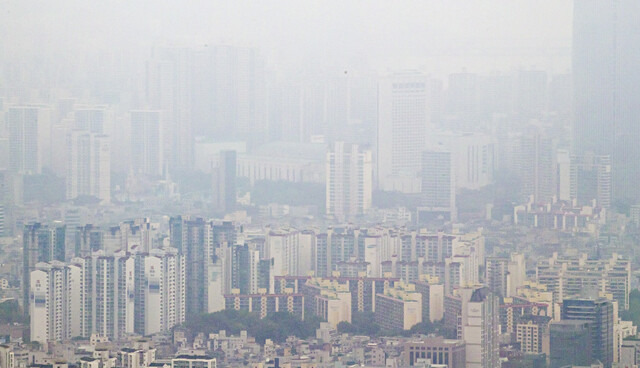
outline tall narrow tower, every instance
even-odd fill
[[[636,184],[640,179],[640,145],[640,73],[636,67],[640,62],[640,50],[637,46],[640,42],[640,25],[637,21],[636,16],[640,10],[640,3],[633,0],[602,1],[598,0],[582,0],[574,2],[573,74],[574,84],[574,122],[573,129],[575,154],[579,156],[587,155],[610,156],[612,160],[612,199],[636,202],[640,201],[640,189]]]

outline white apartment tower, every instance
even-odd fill
[[[101,252],[96,252],[92,257],[85,260],[85,280],[84,289],[86,301],[84,309],[87,317],[84,325],[85,331],[83,336],[88,336],[94,332],[113,340],[134,332],[135,269],[135,259],[124,251],[111,256],[106,256]]]
[[[466,346],[466,367],[471,368],[492,368],[500,366],[499,357],[499,344],[498,333],[500,329],[499,324],[499,299],[485,287],[474,289],[466,289],[463,293],[473,290],[470,296],[463,294],[463,299],[462,314],[459,318],[459,329],[462,333],[462,338],[465,342]]]
[[[327,153],[326,172],[326,207],[327,215],[334,216],[338,221],[343,221],[365,213],[370,209],[372,200],[372,155],[370,151],[360,149],[358,145],[341,142],[336,142],[332,150]]]
[[[393,191],[399,191],[409,193],[418,193],[420,185],[419,178],[421,167],[421,154],[424,149],[429,121],[427,98],[427,77],[419,72],[406,72],[395,74],[379,81],[378,96],[378,114],[376,183],[379,189]]]
[[[299,275],[299,264],[300,260],[299,251],[301,250],[300,243],[300,232],[296,230],[291,229],[289,230],[273,230],[269,232],[265,240],[265,258],[269,259],[273,259],[273,271],[275,276],[294,275]]]
[[[130,112],[131,134],[131,166],[134,174],[142,174],[152,176],[161,176],[163,171],[163,143],[161,120],[161,112],[156,110],[139,110]]]
[[[137,255],[136,266],[135,327],[136,332],[145,336],[168,330],[185,321],[185,295],[184,260],[175,248],[155,249],[148,254]]]
[[[58,261],[53,261],[49,263],[39,263],[31,273],[30,282],[30,297],[33,301],[30,305],[30,318],[31,340],[45,344],[50,341],[58,341],[81,335],[80,326],[82,311],[81,307],[83,275],[82,268],[75,264],[67,265]]]
[[[110,181],[111,157],[110,141],[108,136],[100,134],[91,133],[87,131],[75,130],[69,134],[67,143],[68,147],[67,184],[67,198],[71,199],[81,196],[93,196],[100,199],[102,204],[110,202]]]

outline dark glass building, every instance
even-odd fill
[[[583,299],[564,299],[562,307],[561,320],[581,321],[590,323],[591,345],[591,361],[599,360],[605,368],[610,368],[613,363],[614,333],[614,313],[613,304],[610,300],[602,299],[595,300]],[[553,347],[553,341],[551,343]]]

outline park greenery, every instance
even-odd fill
[[[15,299],[8,299],[0,304],[0,324],[26,323],[26,319],[24,315],[21,310],[17,300]]]
[[[640,291],[636,289],[629,294],[629,310],[621,310],[619,314],[621,319],[625,321],[632,321],[635,326],[640,325]]]
[[[352,322],[340,322],[337,326],[338,333],[346,333],[354,335],[360,335],[374,337],[388,336],[387,337],[403,336],[422,335],[437,334],[446,336],[450,334],[440,322],[432,323],[427,321],[416,324],[410,330],[384,330],[375,322],[375,314],[372,312],[356,312],[352,314]]]
[[[267,338],[277,343],[281,343],[285,341],[287,337],[294,336],[303,339],[308,338],[315,335],[316,330],[320,324],[320,319],[307,315],[304,321],[292,314],[285,312],[278,312],[270,314],[261,320],[257,313],[253,313],[246,311],[224,310],[214,313],[201,315],[190,320],[184,325],[188,330],[195,334],[200,333],[210,334],[217,333],[222,330],[226,331],[227,335],[238,335],[242,331],[247,331],[248,335],[254,337],[258,343],[263,344]]]

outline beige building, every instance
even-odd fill
[[[300,287],[301,292],[304,296],[305,315],[309,313],[320,317],[326,320],[334,329],[341,321],[351,322],[352,302],[351,295],[348,284],[343,284],[335,280],[316,278],[310,278],[305,284]]]
[[[392,287],[386,287],[383,293],[376,296],[375,318],[382,330],[408,330],[416,324],[422,322],[422,295],[415,290],[415,285],[398,282]]]

